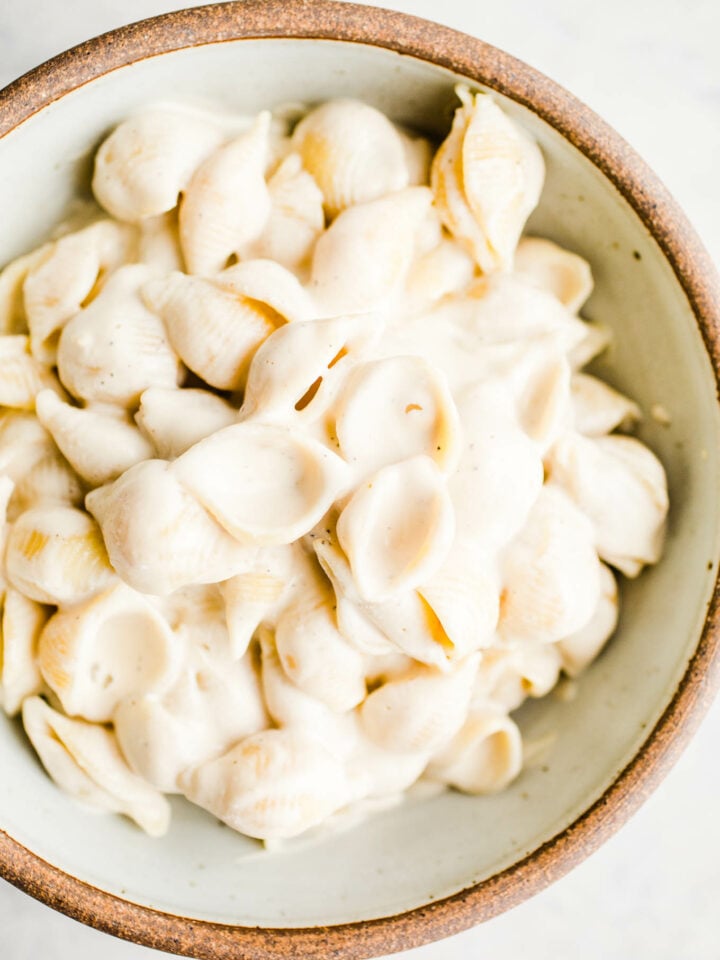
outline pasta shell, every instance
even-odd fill
[[[34,357],[46,364],[55,364],[60,330],[75,315],[97,294],[107,274],[131,258],[134,252],[135,234],[131,227],[103,219],[75,233],[65,235],[53,244],[42,262],[30,269],[24,284],[24,299],[30,334],[31,351]]]
[[[93,490],[86,498],[87,508],[99,522],[113,568],[124,581],[140,592],[164,596],[190,583],[215,583],[231,576],[247,562],[247,553],[182,486],[165,461],[147,460],[131,468],[112,484]]]
[[[556,297],[570,312],[577,313],[591,294],[593,287],[593,280],[590,265],[581,257],[562,248],[551,241],[535,237],[523,237],[517,247],[514,264],[515,273]]]
[[[267,307],[285,321],[293,323],[312,319],[315,315],[315,308],[304,288],[292,272],[279,264],[267,259],[249,259],[224,269],[216,278],[217,282],[223,289]]]
[[[286,156],[267,183],[272,206],[262,233],[253,246],[254,255],[272,260],[291,270],[302,270],[307,266],[316,242],[324,227],[323,196],[313,177],[303,168],[301,158],[295,153]]]
[[[0,336],[0,405],[23,410],[34,410],[36,396],[41,390],[50,389],[62,395],[62,389],[57,379],[50,369],[30,355],[28,337],[20,335]]]
[[[583,325],[583,335],[576,345],[572,347],[568,354],[568,358],[574,371],[583,367],[606,350],[612,341],[612,334],[611,329],[603,325],[585,321]]]
[[[521,734],[515,723],[502,712],[485,709],[473,711],[461,729],[447,746],[433,760],[428,768],[427,775],[469,794],[482,794],[496,792],[508,786],[521,770],[523,755]]]
[[[352,464],[360,466],[365,474],[387,465],[419,455],[430,457],[442,471],[450,473],[456,468],[461,452],[461,429],[457,410],[444,375],[421,358],[410,356],[398,356],[358,365],[350,372],[336,408],[336,433],[343,456]],[[373,424],[372,430],[366,429],[369,423]]]
[[[237,662],[215,651],[196,648],[191,651],[185,666],[171,688],[161,696],[128,697],[116,710],[114,720],[118,741],[131,767],[151,784],[164,792],[179,792],[183,773],[222,754],[240,740],[268,726],[269,720],[263,703],[256,669],[249,656]]]
[[[67,324],[61,334],[58,351],[58,365],[60,380],[76,398],[89,402],[117,404],[127,407],[136,405],[141,393],[150,386],[171,387],[178,385],[180,374],[179,361],[168,340],[161,320],[145,307],[139,295],[139,289],[152,274],[150,268],[139,264],[120,268],[109,278],[99,295]]]
[[[427,138],[417,135],[410,131],[395,127],[402,143],[408,175],[408,186],[429,185],[431,163],[434,150],[433,146]]]
[[[636,576],[644,564],[658,562],[662,549],[668,505],[667,482],[662,465],[651,451],[636,439],[622,436],[609,436],[592,439],[570,434],[555,446],[550,463],[552,479],[564,488],[594,526],[596,546],[601,558],[631,578]]]
[[[223,599],[232,655],[237,659],[244,655],[257,628],[278,606],[292,577],[298,559],[295,547],[263,548],[244,571],[220,584],[220,591]]]
[[[337,525],[338,540],[348,559],[360,595],[365,601],[379,602],[389,599],[393,594],[413,589],[437,571],[449,551],[455,533],[453,508],[442,476],[432,460],[424,456],[417,456],[398,464],[381,469],[356,490],[340,515]]]
[[[469,706],[474,676],[478,665],[478,656],[471,656],[451,673],[442,673],[427,667],[417,666],[404,678],[386,683],[370,694],[360,709],[361,724],[369,738],[385,749],[400,752],[436,752],[456,734],[465,720]]]
[[[166,799],[143,780],[132,773],[122,757],[113,734],[104,727],[79,720],[71,720],[51,708],[39,696],[25,700],[23,707],[23,721],[26,732],[46,770],[59,787],[75,799],[100,810],[125,814],[132,819],[151,836],[162,836],[168,829],[171,810]]]
[[[245,739],[222,757],[201,766],[182,778],[184,791],[190,800],[207,809],[234,829],[260,839],[286,838],[296,836],[321,822],[348,802],[350,794],[342,766],[322,745],[308,736],[292,730],[266,730]]]
[[[291,543],[313,527],[337,497],[346,478],[346,466],[342,460],[317,441],[293,433],[287,428],[251,423],[239,423],[219,431],[194,446],[173,463],[174,476],[190,491],[230,534],[246,544],[267,545]]]
[[[616,429],[624,430],[634,426],[641,417],[640,408],[632,401],[599,379],[584,373],[577,373],[572,377],[571,392],[574,420],[574,426],[578,433],[593,437],[605,435]]]
[[[36,656],[38,639],[49,614],[48,609],[9,587],[5,593],[2,617],[2,633],[0,637],[0,687],[3,708],[10,717],[17,714],[26,698],[37,694],[42,688],[42,678],[36,662]]]
[[[333,711],[322,701],[302,690],[291,681],[283,669],[271,631],[262,626],[258,632],[262,655],[262,688],[267,707],[273,721],[281,728],[290,729],[308,736],[320,743],[337,759],[344,761],[349,757],[356,744],[358,737],[356,718],[354,713],[341,714]]]
[[[522,704],[528,696],[538,698],[545,696],[557,683],[562,663],[561,656],[556,645],[530,640],[505,643],[501,646],[494,646],[483,651],[473,690],[473,708],[484,709],[488,707],[506,712],[514,710]]]
[[[265,306],[223,289],[214,281],[174,273],[164,278],[154,280],[144,286],[143,297],[148,306],[162,316],[170,343],[188,367],[209,384],[220,389],[236,390],[244,385],[248,366],[256,350],[275,329],[281,318]]]
[[[371,798],[385,798],[400,794],[412,786],[423,773],[427,765],[430,755],[427,751],[403,752],[384,748],[364,734],[361,729],[355,748],[347,762],[347,768],[356,790],[361,796]]]
[[[250,366],[242,410],[243,419],[254,417],[264,420],[281,419],[285,424],[290,420],[313,420],[326,411],[354,355],[377,339],[383,328],[380,319],[372,314],[293,323],[281,327],[270,336],[258,350]]]
[[[495,577],[488,570],[485,564],[479,562],[470,550],[460,548],[456,545],[437,572],[417,590],[419,595],[428,605],[438,620],[452,645],[452,659],[459,660],[490,643],[498,623],[499,613],[499,587]]]
[[[590,620],[600,594],[600,565],[595,551],[592,525],[563,492],[550,486],[545,486],[534,506],[526,525],[507,550],[503,565],[504,588],[501,599],[500,632],[506,638],[547,643],[555,642],[583,627]]]
[[[457,470],[448,483],[456,515],[456,525],[460,536],[475,543],[481,543],[488,551],[508,543],[521,528],[541,490],[543,479],[543,465],[539,450],[522,429],[516,419],[505,389],[491,384],[483,384],[470,391],[459,404],[460,419],[463,425],[465,447]]]
[[[35,266],[42,263],[51,248],[51,244],[45,244],[37,249],[8,263],[0,272],[0,335],[28,334],[28,327],[24,301],[23,286],[28,273]]]
[[[134,222],[170,211],[177,205],[179,193],[187,187],[196,169],[222,140],[222,133],[216,125],[188,111],[154,108],[132,117],[119,125],[101,145],[96,155],[92,187],[98,201],[113,217]]]
[[[376,308],[387,302],[401,287],[413,258],[415,234],[428,214],[432,198],[430,191],[423,187],[413,187],[348,209],[339,216],[317,242],[313,258],[310,291],[327,315],[368,311]]]
[[[132,465],[153,456],[153,447],[123,413],[119,416],[110,415],[91,409],[82,409],[63,402],[51,391],[43,391],[37,396],[36,409],[38,418],[52,436],[59,449],[81,477],[94,487],[112,481]]]
[[[436,204],[447,228],[468,247],[484,272],[511,271],[516,246],[527,218],[538,202],[544,179],[544,163],[537,145],[500,108],[489,95],[479,93],[473,94],[461,86],[457,91],[464,104],[456,112],[451,131],[435,156],[430,174]]]
[[[401,651],[418,661],[445,670],[449,669],[454,646],[431,607],[417,591],[411,590],[393,595],[391,599],[382,603],[367,603],[360,598],[347,559],[338,546],[319,538],[313,543],[319,562],[333,584],[338,602],[338,626],[345,637],[362,651],[374,655]]]
[[[28,469],[18,481],[13,492],[8,509],[8,519],[13,522],[26,511],[34,507],[53,505],[61,505],[81,507],[85,494],[85,488],[80,480],[64,459],[53,452],[41,458]]]
[[[40,603],[71,604],[85,600],[107,586],[114,578],[98,526],[86,513],[68,506],[53,505],[37,507],[26,512],[14,523],[9,533],[5,560],[7,577],[16,589]]]
[[[109,590],[68,610],[54,614],[43,630],[38,649],[38,663],[45,681],[58,697],[65,713],[96,722],[110,722],[119,703],[127,696],[162,692],[179,668],[178,644],[165,620],[144,597],[119,584]]]
[[[328,217],[333,217],[351,205],[371,201],[408,186],[409,175],[404,146],[397,130],[384,114],[367,104],[356,100],[340,99],[326,102],[310,112],[296,127],[292,139],[293,148],[301,155],[305,167],[313,176],[322,192]]]
[[[519,419],[523,430],[540,448],[544,454],[559,437],[568,429],[572,422],[571,391],[571,369],[565,357],[549,354],[539,362],[532,364],[526,373],[524,385],[519,398]]]
[[[270,115],[267,111],[259,114],[251,128],[217,149],[196,170],[184,193],[180,207],[180,238],[188,273],[205,275],[217,273],[225,267],[230,256],[243,245],[256,239],[261,233],[269,216],[271,203],[264,175],[268,152]]]
[[[141,395],[139,411],[135,414],[135,420],[152,442],[159,457],[168,460],[175,459],[200,440],[235,422],[238,413],[228,402],[208,391],[197,389],[150,388]]]
[[[405,291],[415,309],[421,309],[430,305],[446,296],[460,292],[470,284],[475,274],[475,265],[473,260],[460,244],[453,239],[444,237],[427,252],[417,258],[411,266],[407,275]]]
[[[558,642],[557,646],[562,659],[562,668],[570,677],[575,677],[587,667],[597,656],[617,627],[619,608],[618,589],[614,576],[608,567],[601,564],[601,594],[595,611],[586,625],[571,635]]]
[[[332,592],[318,583],[314,591],[304,591],[286,606],[277,623],[275,637],[278,654],[283,668],[289,679],[310,696],[319,699],[333,711],[342,712],[354,709],[366,696],[364,660],[362,656],[348,644],[338,630],[334,609]]]
[[[150,217],[142,221],[139,226],[138,253],[137,257],[138,261],[164,273],[182,270],[184,265],[180,245],[177,212],[173,211],[154,217]]]
[[[20,481],[36,463],[55,453],[55,447],[51,438],[33,414],[16,410],[6,410],[0,413],[0,475],[7,477],[16,483]]]

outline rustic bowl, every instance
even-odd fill
[[[579,681],[575,699],[550,697],[521,710],[520,721],[536,757],[509,791],[477,799],[451,793],[391,810],[327,840],[268,855],[184,801],[175,803],[173,827],[166,839],[150,840],[121,818],[90,816],[57,790],[42,771],[16,723],[0,722],[0,873],[12,883],[72,917],[129,940],[198,958],[363,957],[397,951],[460,931],[518,903],[569,871],[623,823],[667,771],[702,715],[718,678],[718,513],[720,302],[717,278],[693,231],[659,182],[626,144],[585,106],[534,70],[487,44],[431,23],[392,12],[322,0],[252,0],[178,12],[114,31],[71,50],[33,71],[0,93],[0,263],[37,243],[88,183],[89,154],[112,125],[143,102],[166,98],[210,98],[246,112],[292,100],[314,101],[338,95],[361,96],[401,121],[438,135],[448,128],[458,77],[488,88],[540,141],[548,166],[547,186],[530,228],[579,252],[591,262],[598,286],[586,313],[615,327],[615,344],[601,372],[649,408],[661,403],[672,416],[669,427],[647,417],[641,436],[659,453],[668,470],[672,503],[667,551],[661,565],[625,587],[621,628],[605,653]]]

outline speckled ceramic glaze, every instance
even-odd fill
[[[529,227],[584,255],[592,264],[598,286],[585,315],[614,327],[616,343],[601,365],[601,374],[648,409],[660,402],[672,415],[669,427],[647,418],[640,435],[661,457],[668,471],[672,504],[667,552],[660,566],[624,588],[621,628],[608,649],[580,681],[575,699],[547,698],[522,709],[519,718],[534,757],[511,789],[494,797],[472,798],[450,793],[387,811],[351,830],[271,856],[184,801],[175,803],[172,830],[163,840],[150,840],[121,818],[92,816],[61,794],[45,776],[16,723],[0,721],[0,871],[7,879],[59,910],[116,935],[195,958],[362,957],[400,950],[453,933],[509,908],[560,876],[594,849],[636,809],[673,761],[706,707],[719,674],[717,590],[719,415],[717,400],[720,300],[715,274],[691,229],[659,183],[622,140],[572,97],[536,72],[486,44],[427,22],[377,9],[315,0],[249,1],[175,13],[106,35],[45,64],[0,93],[0,264],[41,240],[79,191],[87,191],[90,154],[112,125],[147,99],[190,98],[252,111],[292,100],[313,101],[343,95],[362,97],[401,121],[438,136],[447,129],[455,102],[452,87],[459,77],[496,91],[505,108],[536,135],[548,163],[547,187]]]

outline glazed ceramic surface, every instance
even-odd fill
[[[549,841],[597,801],[637,753],[670,702],[698,644],[717,573],[719,513],[717,486],[720,426],[713,371],[690,305],[663,253],[621,194],[584,155],[531,111],[501,97],[503,107],[539,140],[548,166],[546,188],[528,229],[578,252],[592,263],[597,289],[583,314],[613,327],[614,345],[598,367],[603,377],[641,403],[647,415],[639,436],[658,453],[668,472],[671,500],[669,535],[663,562],[634,583],[624,583],[620,631],[598,661],[579,680],[574,698],[552,696],[524,707],[517,715],[529,747],[528,767],[508,791],[483,799],[448,793],[379,813],[358,826],[322,839],[296,842],[285,851],[270,854],[183,801],[174,802],[172,830],[163,840],[151,840],[122,818],[91,815],[61,793],[45,775],[17,724],[0,720],[0,827],[21,845],[64,872],[129,901],[185,917],[247,926],[308,927],[385,917],[450,896],[511,866]],[[438,66],[369,45],[317,40],[265,39],[211,44],[164,54],[114,71],[62,97],[0,139],[0,264],[38,243],[88,187],[91,152],[114,123],[150,100],[187,99],[252,112],[292,101],[312,102],[336,96],[362,97],[399,121],[439,137],[446,131],[456,102],[452,88],[458,77]],[[658,403],[670,413],[670,426],[658,424],[648,413]]]

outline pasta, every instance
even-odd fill
[[[564,674],[574,678],[596,658],[615,630],[619,608],[617,573],[633,576],[660,559],[669,497],[662,464],[630,432],[642,416],[637,404],[581,368],[609,344],[609,332],[578,315],[593,286],[588,262],[544,238],[521,235],[543,188],[541,150],[491,96],[462,88],[452,129],[440,147],[400,127],[371,105],[347,99],[318,104],[295,124],[266,112],[250,119],[170,103],[148,107],[113,130],[97,151],[92,186],[101,211],[83,226],[15,260],[0,273],[0,554],[0,699],[6,714],[19,717],[46,770],[64,791],[91,808],[125,814],[154,837],[169,829],[170,808],[164,794],[180,793],[235,829],[271,844],[337,820],[336,813],[398,801],[418,779],[477,795],[504,789],[523,769],[522,733],[512,714],[528,697],[544,697]]]

